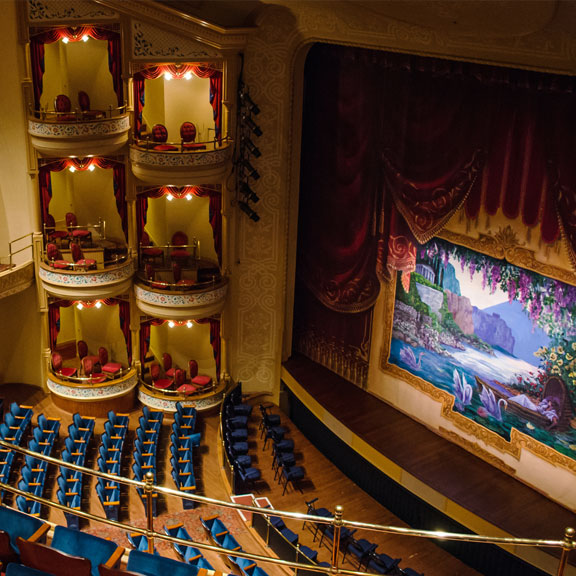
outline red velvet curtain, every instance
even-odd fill
[[[87,170],[92,166],[98,167],[102,169],[113,169],[113,186],[117,209],[121,219],[122,227],[126,240],[128,237],[128,226],[125,173],[125,167],[123,163],[108,158],[98,157],[91,157],[89,158],[70,158],[55,160],[40,166],[39,171],[39,186],[41,213],[44,225],[46,224],[49,211],[49,206],[52,196],[51,178],[50,172],[58,172],[72,167],[76,170],[81,171]]]
[[[377,278],[389,278],[396,270],[402,271],[402,282],[406,287],[415,264],[417,246],[437,234],[462,206],[468,219],[500,211],[509,218],[519,219],[526,227],[537,227],[544,243],[556,242],[562,229],[576,263],[576,163],[572,158],[576,142],[576,80],[572,78],[421,57],[318,44],[310,50],[306,64],[297,271],[298,292],[295,303],[295,336],[310,332],[313,323],[333,331],[329,339],[350,352],[362,346],[348,331],[346,323],[335,321],[331,314],[368,313],[378,294]],[[325,308],[323,321],[318,304]]]
[[[41,97],[43,89],[43,77],[45,70],[44,57],[45,53],[44,44],[52,43],[65,38],[72,42],[80,41],[86,35],[97,40],[108,40],[108,47],[109,69],[112,76],[114,90],[117,96],[118,107],[124,104],[122,73],[122,57],[120,33],[108,29],[90,26],[82,26],[78,27],[56,28],[33,35],[30,41],[30,50],[34,95],[34,110],[39,110]]]
[[[185,74],[190,73],[200,78],[210,78],[210,93],[209,97],[213,112],[214,126],[217,140],[221,144],[222,136],[222,71],[211,65],[177,64],[167,65],[152,66],[135,74],[133,78],[134,104],[135,108],[134,112],[135,134],[140,135],[142,126],[142,115],[145,102],[145,79],[153,79],[158,78],[166,73],[170,74],[174,79],[179,79],[183,78]]]
[[[198,324],[202,324],[209,323],[210,327],[210,343],[212,345],[216,368],[216,381],[219,383],[221,371],[221,346],[220,323],[220,319],[216,318],[208,318],[206,319],[195,319],[194,322]]]

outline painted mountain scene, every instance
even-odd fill
[[[515,428],[571,458],[576,456],[576,287],[540,275],[445,241],[435,239],[418,248],[416,271],[410,274],[409,292],[405,291],[399,278],[397,284],[389,362],[455,396],[453,409],[509,440],[511,428]]]

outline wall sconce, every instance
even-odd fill
[[[259,216],[247,203],[243,201],[239,201],[238,204],[241,210],[249,216],[249,218],[255,222],[259,221],[260,217]]]

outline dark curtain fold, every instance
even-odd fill
[[[141,194],[137,196],[136,205],[137,236],[139,245],[142,241],[142,234],[144,230],[147,221],[148,199],[147,194]]]
[[[60,328],[60,303],[50,303],[48,309],[49,332],[50,344],[50,348],[53,352],[56,348],[57,340]]]
[[[216,381],[219,383],[221,371],[221,346],[220,323],[220,319],[214,318],[208,318],[206,319],[197,319],[193,321],[198,324],[204,324],[209,323],[210,333],[210,341],[213,351],[213,355],[215,360],[216,370]]]
[[[130,327],[130,303],[126,301],[122,300],[118,300],[120,325],[125,340],[127,352],[129,366],[133,365],[132,364],[132,339]]]
[[[113,179],[114,193],[118,214],[120,215],[122,227],[126,241],[128,241],[128,220],[126,194],[125,191],[126,190],[125,167],[123,164],[118,164],[113,167]]]

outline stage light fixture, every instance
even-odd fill
[[[260,217],[259,216],[247,203],[243,201],[239,201],[238,204],[241,210],[249,216],[249,218],[255,222],[259,221]]]
[[[258,172],[251,164],[247,159],[243,159],[241,162],[241,166],[243,173],[255,180],[259,180],[260,176]]]
[[[243,115],[242,119],[246,126],[258,137],[260,137],[263,133],[261,129],[249,116]]]
[[[252,114],[257,115],[260,113],[259,107],[253,102],[248,93],[241,90],[240,93],[240,99],[243,104]]]
[[[261,156],[261,152],[260,151],[250,139],[246,137],[242,137],[242,143],[250,152],[253,155],[257,158]]]
[[[259,197],[250,187],[246,182],[245,182],[241,184],[241,193],[245,196],[248,201],[255,203],[259,202]]]

